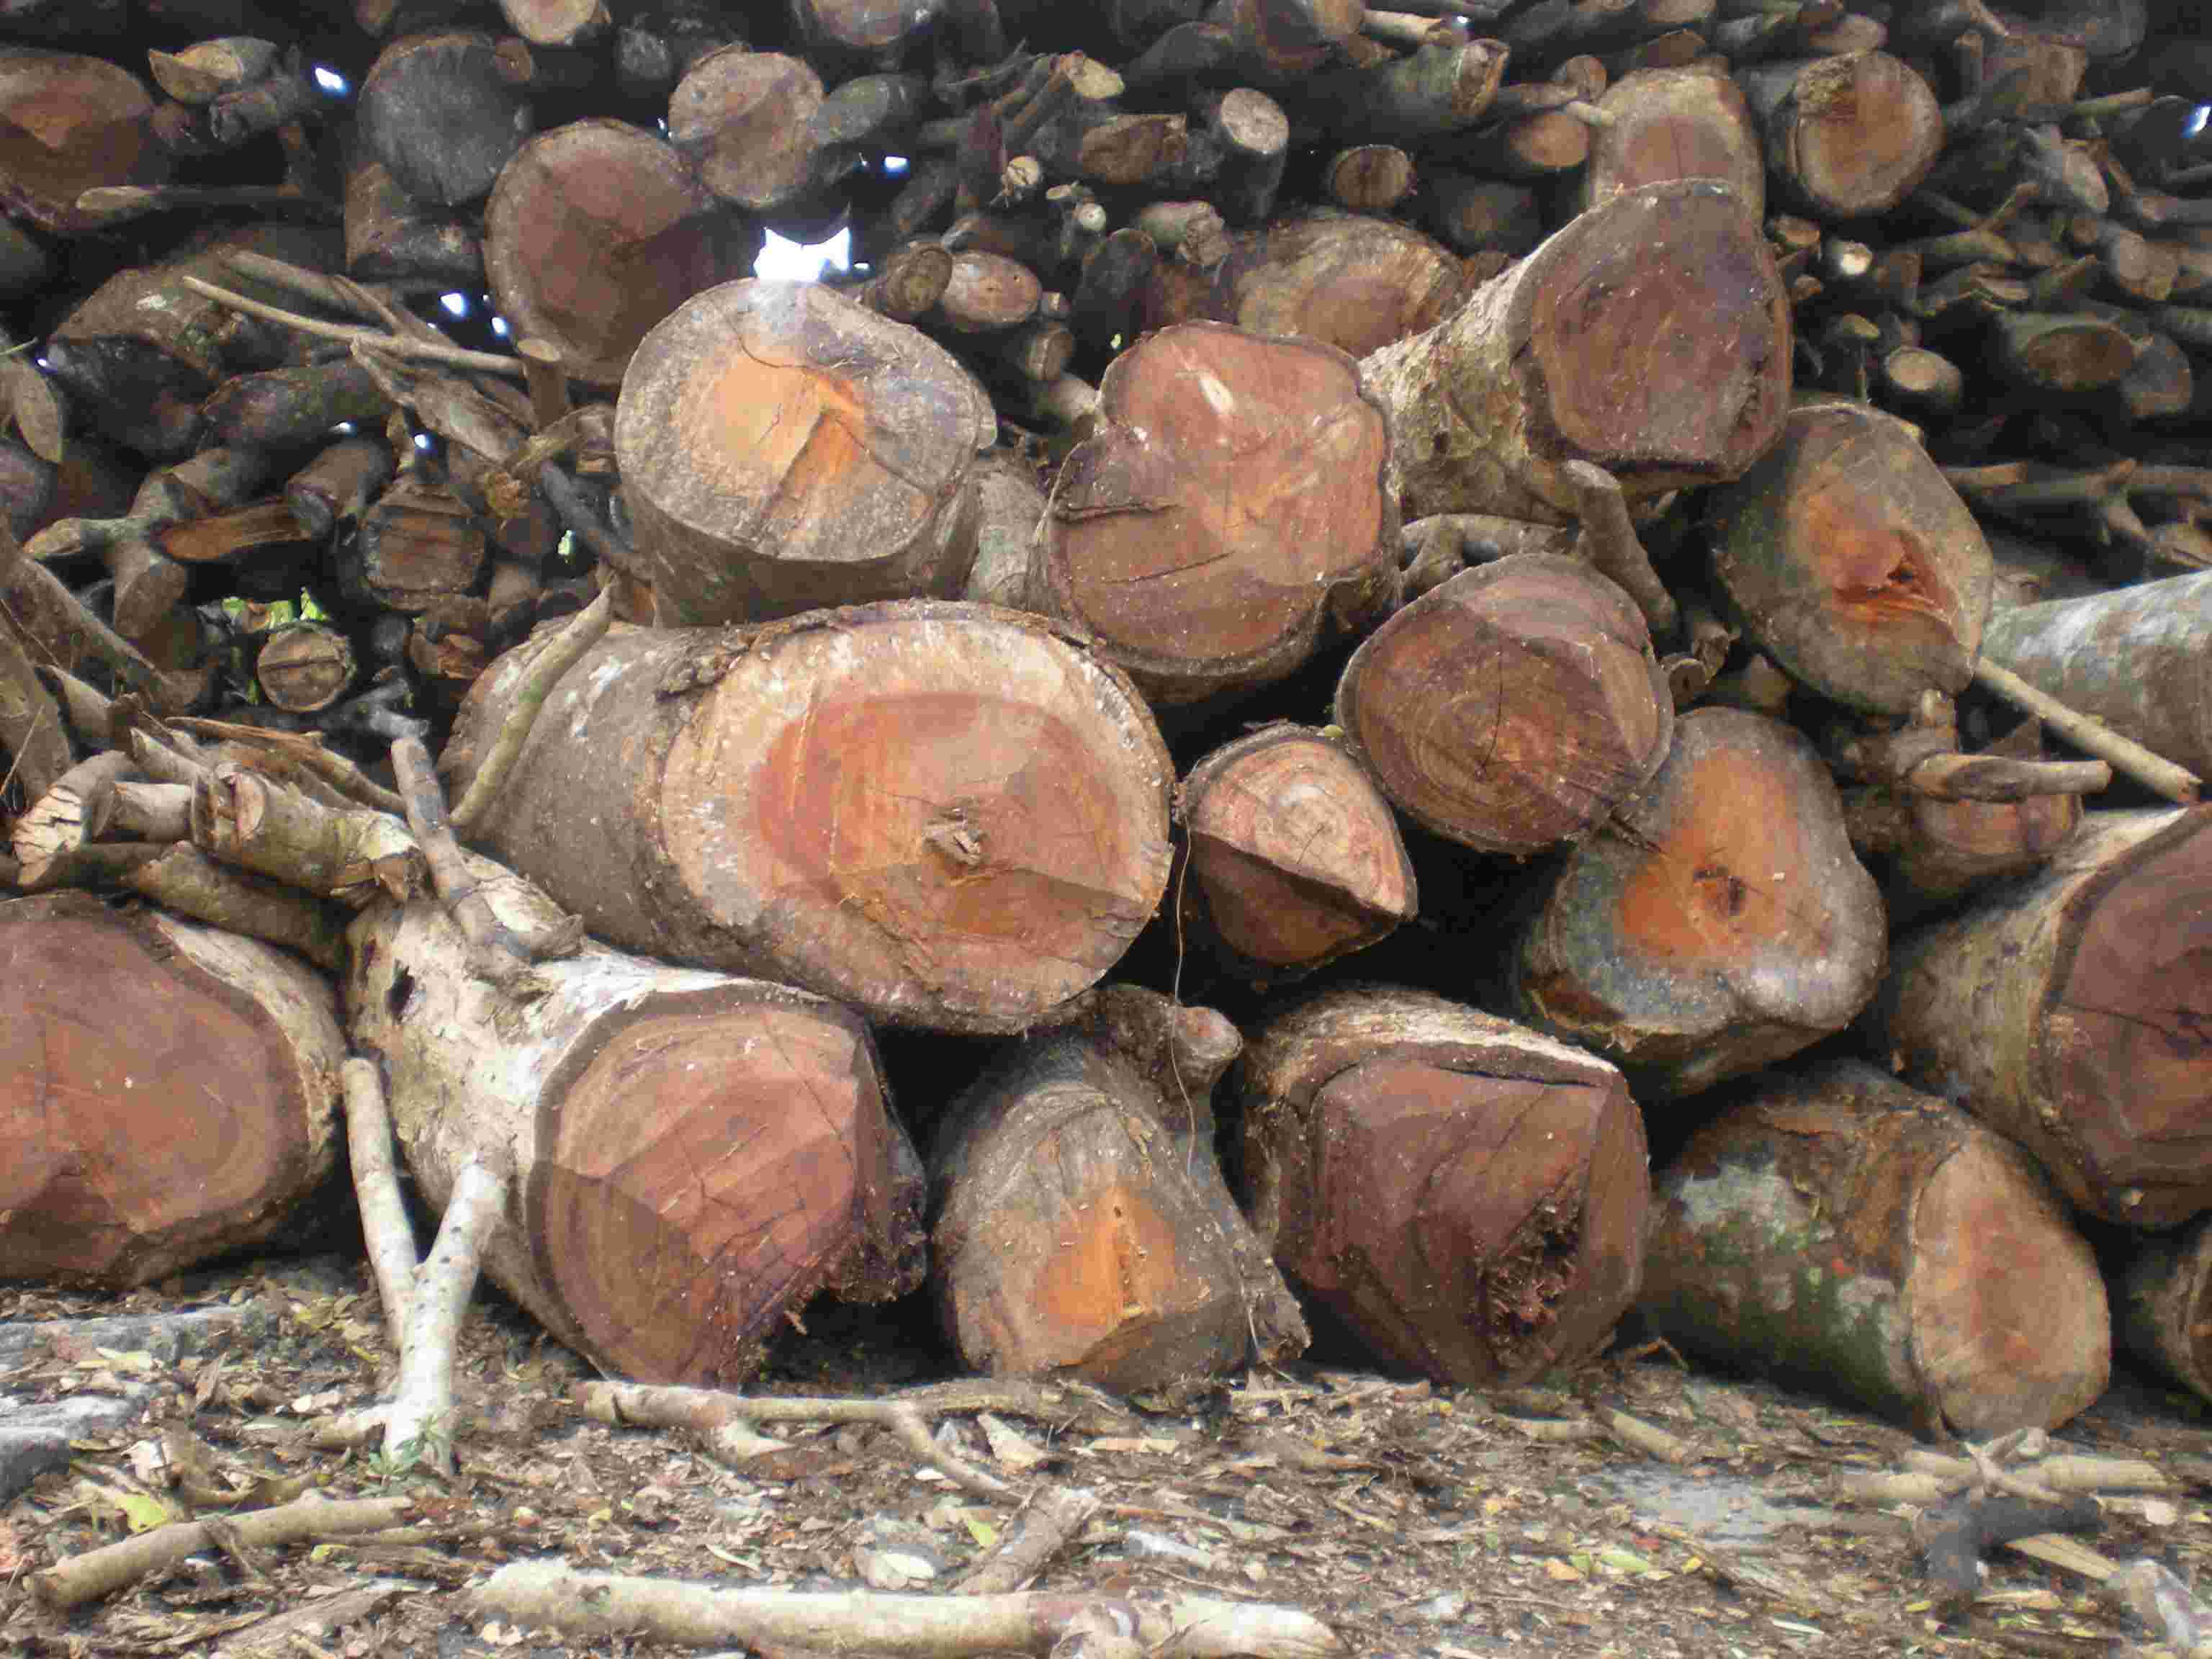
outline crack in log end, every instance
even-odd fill
[[[1556,1194],[1535,1206],[1523,1227],[1482,1278],[1482,1329],[1502,1376],[1523,1375],[1553,1358],[1548,1338],[1577,1284],[1583,1218],[1579,1206]]]

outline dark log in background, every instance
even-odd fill
[[[1018,1031],[1107,974],[1260,1033],[1281,1014],[1279,980],[1384,981],[1548,1024],[1629,1068],[1662,1164],[1712,1107],[1700,1090],[1814,1041],[1913,1074],[2039,1151],[2062,1192],[2121,1221],[2179,1222],[2210,1200],[2191,1125],[2207,1109],[2212,925],[2199,820],[2095,862],[2061,724],[2031,732],[1975,680],[1976,651],[2198,773],[2206,769],[2205,586],[2212,569],[2212,28],[2180,0],[2062,0],[2007,8],[1473,4],[1473,23],[1329,5],[729,8],[508,8],[179,0],[94,8],[23,0],[0,26],[0,515],[35,556],[0,540],[0,881],[108,878],[166,893],[144,799],[32,818],[148,708],[319,741],[378,776],[392,737],[421,725],[437,747],[501,653],[611,587],[625,621],[755,624],[820,605],[963,596],[1046,611],[1097,630],[1101,659],[1038,647],[1030,700],[1091,734],[1065,750],[981,729],[994,683],[908,643],[865,648],[819,713],[773,672],[863,623],[793,623],[775,652],[731,641],[623,683],[611,640],[556,699],[538,753],[596,700],[652,737],[635,777],[583,744],[512,784],[504,856],[567,865],[574,904],[634,948],[704,959],[731,941],[877,1018],[889,1090],[917,1138]],[[2067,979],[2007,981],[2002,1085],[1957,1087],[1962,1064],[1894,1010],[1975,994],[1984,948],[2042,920],[2078,939]],[[675,884],[630,880],[619,828],[675,823],[706,867],[748,836],[779,836],[777,912],[745,890],[672,927]],[[674,727],[721,704],[807,749],[731,817]],[[854,264],[819,289],[728,289],[769,232],[807,240],[843,228]],[[1311,783],[1252,776],[1268,806],[1207,794],[1267,722],[1304,729]],[[254,68],[159,78],[145,54],[241,33],[275,43]],[[1382,1345],[1393,1364],[1514,1370],[1462,1331]],[[490,673],[447,763],[460,783],[485,755],[514,666]],[[194,282],[375,335],[372,347],[231,310]],[[401,353],[454,345],[512,357],[528,336],[528,379]],[[2125,775],[2097,806],[2148,811],[2156,797]],[[1889,949],[1892,994],[1855,1028]]]

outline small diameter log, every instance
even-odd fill
[[[458,207],[483,198],[531,131],[528,96],[491,35],[468,30],[408,36],[385,47],[362,82],[356,105],[356,125],[363,147],[409,197],[432,207]]]
[[[1638,1292],[1650,1188],[1644,1124],[1618,1071],[1583,1051],[1421,991],[1364,985],[1333,991],[1268,1020],[1239,1063],[1236,1085],[1243,1106],[1247,1205],[1259,1233],[1299,1291],[1341,1321],[1386,1363],[1468,1388],[1527,1381],[1554,1367],[1572,1367],[1599,1351]]]
[[[576,955],[533,965],[530,996],[512,999],[472,973],[466,939],[439,903],[376,904],[354,923],[345,998],[355,1045],[384,1059],[393,1120],[419,1189],[441,1208],[464,1169],[487,1151],[514,1160],[501,1224],[484,1249],[484,1272],[562,1340],[611,1373],[650,1381],[732,1385],[750,1372],[765,1338],[818,1289],[874,1300],[912,1290],[923,1271],[920,1161],[889,1109],[868,1031],[851,1011],[793,988],[666,966],[588,944]],[[543,929],[559,913],[521,880],[483,878],[477,890],[509,929]]]
[[[1650,781],[1667,755],[1674,720],[1672,699],[1641,615],[1626,592],[1577,561],[1553,554],[1518,554],[1463,571],[1405,607],[1362,644],[1346,665],[1336,691],[1334,715],[1350,749],[1398,808],[1430,831],[1486,853],[1526,855],[1584,833]]]
[[[304,623],[281,629],[270,636],[257,655],[254,676],[271,705],[297,714],[311,714],[331,706],[351,687],[357,668],[351,646],[344,635],[318,623]]]
[[[1162,259],[1153,272],[1144,305],[1143,326],[1150,330],[1197,319],[1227,322],[1259,334],[1292,336],[1322,341],[1358,357],[1437,325],[1469,292],[1466,263],[1437,243],[1403,225],[1373,217],[1332,215],[1289,219],[1236,234],[1226,259],[1201,262]]]
[[[1747,638],[1802,685],[1850,707],[1879,714],[1907,714],[1928,689],[1955,694],[1970,682],[1989,609],[1994,569],[1987,544],[1972,514],[1904,423],[1863,405],[1832,400],[1793,409],[1775,446],[1736,482],[1711,494],[1706,512],[1714,573]]]
[[[2108,1275],[2116,1336],[2126,1352],[2205,1399],[2212,1399],[2212,1218],[2201,1218],[2184,1228],[2168,1232],[2134,1235]]]
[[[1781,723],[1741,709],[1699,707],[1675,720],[1672,748],[1650,786],[1613,819],[1568,853],[1518,944],[1512,965],[1511,1001],[1522,1018],[1591,1048],[1624,1068],[1640,1102],[1682,1097],[1779,1060],[1845,1026],[1875,992],[1885,955],[1885,915],[1875,882],[1853,856],[1838,791],[1809,741]]]
[[[1626,76],[1607,89],[1596,106],[1612,118],[1592,133],[1589,155],[1581,175],[1581,202],[1584,209],[1642,185],[1693,177],[1716,178],[1731,188],[1755,218],[1765,218],[1765,166],[1758,129],[1741,93],[1731,80],[1693,69],[1644,69]]]
[[[762,246],[759,228],[743,218],[715,210],[714,201],[671,146],[646,131],[614,119],[593,118],[574,122],[532,139],[503,167],[485,210],[483,259],[495,301],[518,336],[542,338],[556,350],[564,370],[575,379],[609,387],[622,383],[632,354],[648,332],[695,294],[748,275]]]
[[[1310,341],[1270,338],[1203,322],[1152,333],[1115,358],[1102,380],[1092,434],[1070,453],[1059,474],[1030,567],[1033,599],[1091,632],[1153,698],[1183,703],[1273,683],[1304,665],[1329,627],[1361,628],[1395,601],[1397,520],[1384,479],[1390,437],[1382,411],[1361,389],[1357,363],[1337,349]]]
[[[668,140],[714,198],[761,215],[806,206],[824,183],[820,143],[811,125],[823,100],[823,82],[811,66],[799,58],[732,45],[696,58],[669,99]]]
[[[976,513],[975,553],[963,596],[971,601],[1024,610],[1030,609],[1028,589],[1031,544],[1046,512],[1047,495],[1035,466],[1014,451],[1000,447],[980,457],[975,464]]]
[[[78,199],[87,190],[116,186],[159,186],[168,176],[170,158],[153,140],[149,121],[155,106],[143,83],[130,71],[100,58],[32,47],[0,46],[0,205],[10,217],[66,237],[99,228],[103,216],[78,207]]]
[[[1869,1408],[1933,1437],[1947,1430],[1976,1438],[2063,1423],[2096,1401],[2109,1380],[2111,1335],[2106,1294],[2093,1254],[2033,1159],[1969,1117],[1859,1061],[1840,1061],[1796,1077],[1776,1076],[1704,1127],[1658,1178],[1642,1313],[1674,1345]]]
[[[974,505],[970,477],[979,446],[988,447],[994,416],[981,388],[950,354],[911,327],[891,321],[817,284],[744,280],[706,291],[678,307],[645,337],[623,383],[614,436],[640,556],[664,627],[757,620],[871,599],[957,593],[973,558]]]
[[[1272,725],[1222,746],[1200,761],[1181,786],[1178,812],[1188,841],[1187,903],[1202,933],[1212,937],[1233,969],[1257,980],[1295,976],[1376,942],[1416,914],[1417,890],[1413,867],[1388,802],[1340,744],[1316,732],[1291,725]]]
[[[219,386],[200,409],[209,441],[240,448],[294,449],[315,443],[337,425],[351,421],[378,428],[393,410],[392,401],[364,366],[348,357],[236,376]]]
[[[1981,646],[1985,657],[2080,713],[2087,714],[2201,777],[2212,777],[2212,571],[2148,581],[2108,593],[2021,606],[1991,617]]]
[[[1103,975],[1154,911],[1167,885],[1171,765],[1150,714],[1126,678],[1046,623],[1015,613],[967,605],[915,603],[821,614],[732,636],[615,630],[552,691],[506,787],[477,825],[478,842],[583,914],[592,933],[625,947],[804,984],[896,1023],[967,1031],[1018,1031]],[[543,635],[497,662],[471,689],[444,764],[456,794],[490,747],[533,656],[547,644]]]
[[[337,1145],[337,1072],[346,1050],[329,983],[295,957],[260,943],[145,908],[122,912],[85,893],[59,893],[0,902],[0,975],[11,992],[0,1004],[0,1119],[9,1155],[0,1162],[0,1278],[49,1279],[121,1291],[272,1237],[334,1170]]]
[[[1300,1352],[1308,1339],[1297,1304],[1232,1201],[1213,1156],[1212,1087],[1242,1047],[1235,1028],[1223,1017],[1134,987],[1109,986],[1083,1000],[1071,1025],[1010,1045],[941,1119],[931,1158],[933,1284],[944,1324],[968,1367],[995,1375],[1072,1375],[1117,1393],[1175,1389]]]
[[[2073,1203],[2098,1216],[2144,1229],[2174,1225],[2212,1204],[2212,808],[2089,813],[2084,828],[2033,879],[2004,890],[1963,916],[1899,936],[1891,971],[1864,1023],[1871,1037],[1910,1080],[1942,1092],[2035,1154]]]
[[[1747,67],[1736,77],[1764,131],[1766,163],[1786,192],[1820,220],[1848,221],[1887,212],[1911,194],[1934,166],[1944,147],[1943,116],[1932,89],[1910,65],[1886,52],[1873,51],[1834,57],[1758,64]]]
[[[1362,364],[1364,380],[1390,413],[1395,469],[1407,519],[1449,512],[1482,512],[1559,524],[1576,520],[1577,493],[1559,469],[1568,460],[1586,459],[1615,474],[1635,496],[1735,478],[1773,444],[1787,411],[1791,332],[1787,297],[1759,222],[1720,184],[1689,179],[1631,190],[1580,216],[1434,329],[1374,352]]]
[[[484,276],[480,232],[472,217],[464,220],[450,210],[423,206],[403,190],[383,163],[367,156],[356,156],[346,175],[343,216],[346,270],[360,280],[404,279],[480,285]]]
[[[372,605],[407,614],[420,612],[446,596],[465,594],[473,587],[489,556],[486,538],[481,522],[448,487],[411,474],[385,489],[362,515],[350,548],[341,550],[337,573],[342,587],[357,591]]]

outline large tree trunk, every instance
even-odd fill
[[[1885,955],[1885,915],[1876,884],[1853,855],[1836,787],[1808,742],[1791,728],[1747,711],[1713,707],[1692,710],[1676,721],[1673,748],[1649,787],[1602,828],[1569,851],[1520,941],[1512,965],[1514,1005],[1522,1018],[1592,1048],[1624,1067],[1640,1101],[1692,1094],[1779,1060],[1845,1026],[1876,990]]]
[[[1993,896],[1977,910],[1899,939],[1893,969],[1866,1020],[1871,1036],[1911,1080],[1956,1101],[2035,1154],[2075,1205],[2106,1218],[2142,1227],[2172,1226],[2212,1205],[2212,808],[2089,814],[2084,829],[2037,878]]]
[[[556,689],[480,832],[482,844],[624,948],[800,983],[896,1023],[971,1031],[1021,1030],[1105,974],[1155,909],[1167,884],[1171,763],[1148,712],[1126,678],[1042,621],[982,606],[921,602],[817,614],[747,633],[617,630],[594,647]],[[477,682],[443,764],[464,784],[489,747],[542,641],[511,652]]]
[[[1311,341],[1267,337],[1200,322],[1151,334],[1116,357],[1103,380],[1092,434],[1069,453],[1057,479],[1031,570],[1032,597],[1097,635],[1105,650],[1156,700],[1180,703],[1269,684],[1307,660],[1328,625],[1363,626],[1395,604],[1397,520],[1384,478],[1390,436],[1382,410],[1361,391],[1358,366],[1339,349]]]
[[[2021,606],[1992,617],[1982,645],[1987,657],[2079,712],[2091,715],[2201,777],[2212,777],[2212,570],[2148,582],[2106,594]]]
[[[1625,591],[1575,559],[1527,553],[1465,570],[1407,605],[1362,644],[1347,665],[1335,694],[1335,719],[1352,751],[1401,811],[1432,832],[1483,852],[1519,855],[1536,852],[1585,832],[1650,780],[1668,751],[1674,706],[1643,618]]]
[[[1012,1045],[945,1111],[932,1152],[933,1287],[946,1328],[970,1367],[1000,1375],[1072,1374],[1115,1391],[1173,1389],[1301,1352],[1308,1337],[1297,1303],[1232,1203],[1214,1158],[1212,1088],[1242,1047],[1235,1028],[1212,1010],[1183,1006],[1137,987],[1108,986],[1072,1009],[1073,1024]]]
[[[900,597],[952,597],[963,588],[974,553],[973,463],[993,443],[994,414],[981,387],[949,353],[910,326],[894,322],[816,284],[744,280],[707,291],[679,307],[646,336],[622,385],[615,441],[643,570],[653,584],[657,620],[668,626],[773,618],[823,606]]]
[[[1300,975],[1382,939],[1415,913],[1417,895],[1413,869],[1388,802],[1339,743],[1308,728],[1277,723],[1216,749],[1195,767],[1180,787],[1178,813],[1187,834],[1190,917],[1203,937],[1209,934],[1233,969],[1261,981]]]
[[[424,1196],[441,1207],[471,1158],[488,1150],[513,1160],[505,1221],[485,1249],[486,1272],[562,1340],[615,1374],[641,1380],[729,1387],[744,1379],[786,1312],[824,1287],[860,1300],[883,1299],[914,1289],[923,1272],[921,1164],[890,1108],[866,1025],[848,1008],[782,986],[665,966],[588,944],[579,955],[535,964],[528,994],[510,996],[474,974],[463,934],[437,902],[375,904],[353,924],[346,1001],[355,1044],[384,1057],[395,1127]],[[512,878],[481,881],[478,890],[511,928],[558,921],[550,902]]]
[[[2020,1150],[1967,1117],[1857,1061],[1845,1061],[1767,1082],[1702,1128],[1659,1178],[1642,1312],[1676,1346],[1905,1419],[1925,1437],[1948,1430],[1980,1439],[2030,1425],[2053,1429],[2093,1403],[2108,1381],[2111,1340],[2106,1299],[2094,1258],[2042,1175]]]
[[[1334,990],[1272,1018],[1255,1038],[1236,1075],[1244,1115],[1244,1183],[1255,1224],[1291,1281],[1389,1362],[1465,1388],[1523,1381],[1595,1353],[1638,1294],[1650,1188],[1644,1124],[1618,1071],[1586,1053],[1426,993],[1382,986]]]
[[[0,1278],[45,1278],[120,1291],[271,1238],[315,1193],[336,1166],[338,1068],[347,1051],[330,984],[296,957],[267,945],[149,908],[118,911],[91,895],[70,891],[0,902]]]
[[[1555,524],[1577,520],[1579,496],[1562,467],[1577,459],[1607,469],[1639,495],[1735,478],[1772,445],[1787,411],[1792,331],[1784,289],[1757,219],[1723,185],[1703,179],[1644,186],[1618,195],[1575,219],[1432,331],[1390,344],[1364,360],[1363,377],[1390,413],[1394,467],[1408,519],[1449,512],[1490,513]]]

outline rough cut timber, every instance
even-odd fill
[[[345,1002],[354,1044],[383,1059],[395,1127],[423,1196],[442,1208],[462,1169],[486,1148],[514,1160],[504,1224],[486,1248],[485,1271],[562,1340],[614,1374],[642,1381],[731,1387],[745,1378],[782,1316],[824,1287],[858,1300],[884,1299],[915,1289],[924,1270],[921,1162],[890,1109],[866,1026],[848,1008],[782,986],[670,967],[588,944],[577,955],[535,964],[527,994],[510,997],[473,973],[466,940],[441,904],[375,904],[352,927]],[[479,891],[510,929],[557,925],[559,911],[526,884],[478,864]]]
[[[951,597],[961,591],[974,555],[974,459],[994,441],[995,418],[985,392],[957,360],[925,336],[813,283],[746,280],[706,290],[679,307],[645,336],[622,386],[614,437],[642,568],[653,584],[658,620],[667,627],[765,619],[824,606],[888,598]]]
[[[1536,852],[1585,832],[1650,780],[1668,751],[1674,706],[1642,617],[1625,591],[1573,558],[1523,553],[1463,571],[1405,607],[1362,644],[1346,665],[1335,694],[1335,719],[1351,750],[1396,806],[1430,831],[1482,852],[1519,855]]]
[[[24,46],[0,46],[0,204],[10,216],[50,233],[69,236],[99,227],[102,216],[79,208],[79,197],[87,190],[122,185],[159,186],[169,175],[169,156],[154,142],[148,121],[155,105],[143,83],[129,70],[98,58]]]
[[[1988,546],[1972,513],[1903,423],[1863,404],[1828,400],[1793,409],[1777,443],[1738,480],[1711,493],[1705,507],[1714,574],[1748,639],[1801,684],[1852,708],[1882,714],[1907,714],[1929,688],[1955,694],[1970,682],[1989,607],[1994,570]]]
[[[2108,1276],[2116,1335],[2125,1352],[2204,1398],[2212,1400],[2212,1218],[2202,1218],[2177,1231],[2133,1237]]]
[[[1308,1336],[1297,1304],[1232,1201],[1214,1158],[1212,1089],[1242,1047],[1235,1028],[1213,1010],[1178,1005],[1152,991],[1117,984],[1091,993],[1071,1010],[1072,1024],[1007,1046],[981,1078],[945,1109],[931,1155],[933,1287],[945,1326],[968,1365],[994,1375],[1073,1375],[1117,1393],[1176,1389],[1302,1352]]]
[[[1650,1184],[1644,1123],[1618,1071],[1584,1052],[1423,991],[1362,985],[1333,991],[1267,1019],[1238,1066],[1235,1085],[1243,1103],[1245,1200],[1255,1227],[1291,1281],[1388,1362],[1464,1388],[1523,1381],[1595,1354],[1635,1298],[1640,1284]]]
[[[1397,520],[1384,478],[1390,436],[1382,409],[1362,392],[1357,363],[1334,347],[1307,340],[1267,338],[1220,325],[1197,322],[1151,334],[1116,357],[1102,380],[1092,434],[1070,453],[1056,479],[1031,569],[1031,599],[1097,635],[1108,653],[1158,701],[1185,703],[1272,683],[1303,665],[1329,627],[1358,628],[1387,613],[1397,598]]]
[[[2088,813],[2083,830],[2034,878],[1991,896],[1972,911],[1897,939],[1893,968],[1866,1019],[1869,1035],[1909,1079],[1954,1100],[2035,1154],[2071,1201],[2093,1214],[2141,1228],[2170,1227],[2212,1206],[2212,808]]]
[[[1741,70],[1737,78],[1764,131],[1767,164],[1773,177],[1797,203],[1820,218],[1846,221],[1886,212],[1903,201],[1934,167],[1945,145],[1942,112],[1927,82],[1909,64],[1883,52],[1865,52],[1838,56],[1756,64]]]
[[[895,1023],[983,1033],[1023,1030],[1104,975],[1155,910],[1167,885],[1172,766],[1150,714],[1127,678],[1042,620],[968,604],[911,603],[820,613],[745,633],[616,629],[561,680],[480,832],[479,844],[584,916],[592,933],[625,948],[805,985]],[[443,764],[457,793],[491,745],[542,639],[507,653],[472,687]]]
[[[330,983],[292,954],[152,908],[117,909],[91,894],[69,891],[0,902],[0,1279],[38,1278],[121,1291],[271,1238],[322,1186],[337,1158],[338,1068],[347,1052]]]
[[[2090,715],[2202,778],[2212,776],[2212,570],[2146,582],[2106,593],[2017,607],[1992,617],[1982,646],[1987,657],[2078,712]]]
[[[1581,173],[1581,201],[1585,208],[1643,185],[1698,177],[1717,179],[1733,190],[1755,219],[1765,217],[1765,168],[1758,130],[1741,91],[1726,76],[1696,68],[1636,70],[1608,88],[1596,105],[1610,119],[1591,135],[1589,156]]]
[[[1772,445],[1788,410],[1792,333],[1786,293],[1759,222],[1723,184],[1698,179],[1640,187],[1618,195],[1574,219],[1434,329],[1382,349],[1363,361],[1363,378],[1390,415],[1395,471],[1407,520],[1450,512],[1488,513],[1548,523],[1576,522],[1578,497],[1560,468],[1578,459],[1607,469],[1636,495],[1735,478]]]
[[[1885,915],[1877,886],[1853,854],[1836,786],[1809,742],[1782,723],[1738,708],[1698,708],[1676,720],[1672,748],[1650,787],[1564,859],[1518,945],[1512,968],[1515,1012],[1538,1026],[1583,1043],[1625,1068],[1639,1102],[1682,1097],[1776,1061],[1847,1025],[1875,991],[1885,958]]]
[[[385,47],[359,88],[356,125],[363,147],[407,195],[425,206],[447,209],[482,199],[532,131],[527,90],[491,35],[470,30],[405,36]]]
[[[2042,1173],[2022,1151],[1962,1114],[1859,1061],[1838,1061],[1796,1077],[1776,1074],[1700,1129],[1657,1179],[1642,1312],[1676,1346],[1863,1406],[1932,1437],[1948,1431],[1980,1440],[2024,1427],[2055,1428],[2092,1404],[2108,1382],[2111,1337],[2106,1297],[2094,1255]]]
[[[632,354],[648,331],[693,295],[747,275],[762,246],[760,230],[743,217],[720,211],[673,149],[651,133],[619,121],[595,118],[568,123],[525,143],[501,171],[484,214],[483,260],[493,296],[518,337],[536,337],[551,344],[566,374],[604,387],[621,384]]]
[[[1180,787],[1178,813],[1188,839],[1187,908],[1200,937],[1210,937],[1233,969],[1258,980],[1295,976],[1376,942],[1414,915],[1418,901],[1413,870],[1388,802],[1341,744],[1319,732],[1279,723],[1248,734],[1210,753]]]

